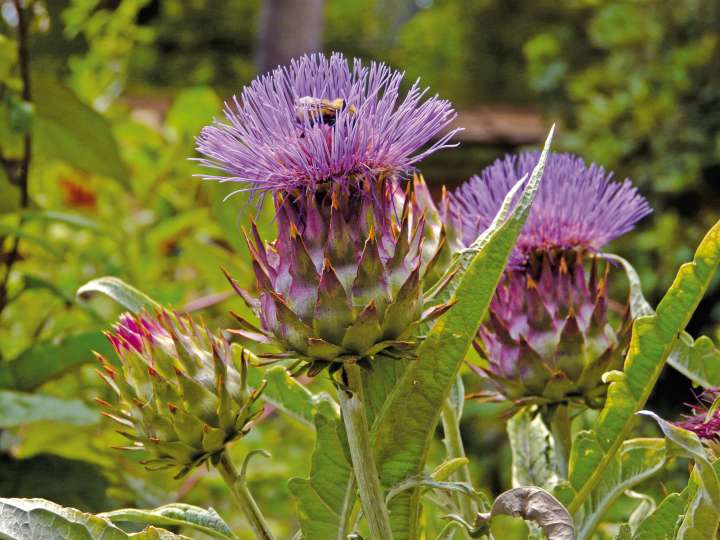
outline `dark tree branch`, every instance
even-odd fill
[[[14,5],[18,16],[17,39],[17,50],[20,75],[22,86],[22,97],[25,102],[30,102],[32,97],[30,75],[29,30],[29,25],[27,8],[23,4],[22,0],[14,0]],[[13,171],[12,182],[20,188],[20,205],[22,209],[28,209],[30,202],[28,181],[32,150],[32,141],[31,132],[24,134],[23,143],[23,153],[16,171]],[[5,273],[0,285],[0,316],[8,303],[8,284],[13,266],[18,261],[20,238],[15,236],[10,250],[5,261]],[[6,167],[9,174],[11,169]]]

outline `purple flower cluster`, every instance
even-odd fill
[[[113,327],[112,331],[107,333],[108,339],[117,351],[129,351],[133,350],[141,354],[146,347],[144,344],[152,345],[160,341],[166,341],[171,339],[169,334],[157,321],[144,316],[134,316],[129,313],[123,313]]]
[[[454,131],[439,135],[456,116],[450,103],[436,97],[424,98],[427,90],[414,83],[404,98],[400,98],[400,86],[404,75],[379,62],[365,66],[357,59],[350,65],[343,55],[335,53],[329,58],[319,54],[304,56],[254,81],[224,107],[227,123],[218,121],[203,129],[197,140],[197,149],[205,156],[201,163],[224,173],[207,179],[240,183],[239,191],[258,193],[272,192],[315,191],[322,183],[333,182],[346,186],[357,178],[404,175],[417,162],[436,150],[448,146]],[[422,148],[436,136],[440,137],[426,149]]]
[[[716,440],[720,439],[720,411],[716,410],[711,414],[708,414],[711,407],[714,402],[720,395],[720,388],[716,387],[707,389],[699,396],[698,403],[694,404],[688,404],[691,410],[691,414],[684,415],[683,420],[677,423],[678,426],[694,433],[700,438],[706,440]]]
[[[568,249],[582,248],[592,252],[632,229],[639,220],[651,213],[651,207],[628,179],[622,182],[611,182],[612,175],[596,164],[587,165],[581,157],[565,153],[551,153],[547,160],[542,184],[511,258],[510,264],[514,267],[521,266],[533,251],[553,248]],[[462,232],[463,241],[468,245],[490,225],[510,188],[525,175],[530,175],[540,156],[539,152],[529,152],[505,157],[496,161],[451,194],[450,214]]]
[[[601,167],[587,164],[580,158],[570,154],[550,154],[547,159],[542,183],[523,230],[510,257],[509,265],[490,305],[490,318],[480,329],[477,347],[488,360],[489,368],[483,372],[494,384],[495,392],[514,400],[534,399],[544,403],[580,400],[593,407],[602,405],[605,389],[600,378],[605,371],[621,368],[624,351],[629,338],[630,322],[626,315],[614,329],[608,316],[608,276],[610,268],[596,257],[597,251],[606,243],[632,229],[637,221],[651,212],[649,205],[628,180],[618,183]],[[522,178],[530,175],[540,156],[539,152],[507,156],[495,162],[450,195],[449,218],[468,245],[490,225],[510,189]]]

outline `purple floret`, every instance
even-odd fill
[[[350,65],[343,55],[336,53],[329,58],[319,54],[304,56],[255,80],[225,106],[225,122],[219,121],[203,129],[197,140],[197,149],[205,157],[199,161],[206,166],[222,171],[220,175],[206,175],[205,179],[238,182],[238,190],[256,193],[316,190],[321,183],[336,182],[349,186],[359,176],[376,177],[382,173],[394,176],[406,174],[417,162],[438,149],[448,146],[454,131],[439,135],[456,116],[449,102],[434,97],[424,98],[426,91],[415,82],[404,97],[400,97],[400,86],[404,75],[383,64],[373,62],[366,66],[356,59]]]
[[[711,414],[708,414],[711,407],[720,394],[720,388],[715,387],[707,389],[700,395],[696,404],[687,404],[691,409],[691,414],[684,415],[682,420],[675,425],[695,433],[699,438],[707,440],[716,440],[720,439],[720,412],[716,410]]]
[[[548,157],[540,190],[510,260],[511,266],[517,267],[523,264],[532,252],[556,247],[564,249],[581,248],[596,251],[609,242],[631,230],[637,222],[652,212],[647,201],[627,179],[622,182],[611,181],[612,175],[596,164],[587,165],[582,158],[566,153],[552,153]],[[525,175],[530,175],[540,156],[540,152],[529,152],[516,155],[508,155],[498,160],[468,181],[451,194],[451,214],[462,232],[463,241],[469,246],[491,223],[510,188]]]
[[[152,345],[159,341],[168,341],[170,337],[166,330],[156,321],[145,316],[140,315],[136,316],[129,313],[124,313],[119,317],[117,322],[113,326],[112,331],[107,333],[107,337],[118,352],[134,350],[139,353],[143,353],[144,343]]]

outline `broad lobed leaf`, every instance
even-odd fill
[[[571,452],[570,475],[577,494],[568,507],[573,514],[579,511],[603,477],[631,430],[636,412],[644,406],[662,370],[664,364],[705,292],[720,262],[720,221],[707,234],[698,247],[693,262],[682,265],[673,284],[659,304],[656,315],[643,315],[634,322],[631,341],[624,366],[624,375],[610,384],[606,403],[599,416],[594,430],[585,432],[577,438]]]
[[[12,499],[0,498],[0,538],[11,540],[116,540],[132,539],[137,540],[190,540],[188,537],[172,533],[166,530],[149,527],[140,532],[131,534],[125,532],[104,518],[85,513],[73,508],[66,508],[49,501],[41,499]]]

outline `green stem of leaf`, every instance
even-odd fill
[[[217,468],[223,479],[230,488],[236,502],[248,521],[254,533],[259,540],[274,540],[271,532],[260,509],[246,485],[244,479],[241,479],[234,465],[226,451],[221,454]]]
[[[444,434],[444,442],[448,460],[466,457],[461,435],[458,415],[456,413],[456,409],[448,398],[446,399],[443,406],[441,416]],[[465,519],[472,522],[478,510],[474,501],[467,496],[456,492],[453,496]],[[473,486],[470,473],[469,466],[466,464],[453,474],[455,480]]]
[[[368,422],[363,399],[363,389],[361,368],[356,363],[348,363],[343,367],[347,380],[347,388],[338,388],[338,395],[349,446],[352,463],[364,514],[368,524],[372,540],[392,540],[393,537],[388,513],[373,454]]]

